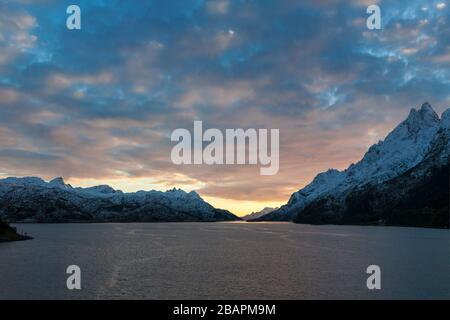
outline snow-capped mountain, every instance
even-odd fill
[[[240,218],[247,221],[248,220],[256,219],[269,213],[273,211],[279,209],[277,208],[266,207],[260,211],[254,212],[251,213]]]
[[[27,221],[32,222],[61,222],[84,221],[122,221],[126,222],[139,221],[211,221],[240,220],[236,216],[225,210],[217,209],[206,202],[194,191],[188,193],[179,189],[173,189],[165,192],[157,191],[141,191],[133,193],[124,193],[107,186],[98,186],[87,188],[74,188],[70,185],[65,183],[61,177],[48,182],[36,177],[28,177],[26,178],[7,178],[0,181],[0,218],[9,222]]]
[[[293,194],[287,204],[257,220],[293,221],[312,223],[374,223],[376,218],[378,223],[390,224],[394,221],[384,216],[400,210],[402,199],[407,199],[414,188],[411,186],[407,188],[398,184],[409,182],[419,189],[426,184],[442,184],[443,179],[448,176],[448,165],[450,137],[450,109],[444,112],[440,118],[428,103],[424,103],[419,110],[412,109],[408,117],[393,130],[385,139],[372,146],[358,163],[350,165],[346,170],[340,171],[332,169],[320,174],[306,187]],[[449,186],[447,177],[445,185],[435,192],[433,197],[427,196],[429,200],[439,193],[439,200],[435,203],[422,201],[421,207],[408,207],[409,211],[423,212],[425,208],[443,213],[447,207],[447,219],[448,217],[448,198]],[[372,206],[362,205],[362,198],[367,202],[371,199]],[[379,210],[368,220],[367,214],[374,210]],[[401,224],[416,225],[407,221],[394,223]],[[382,195],[388,191],[390,193],[388,197]],[[370,198],[367,189],[372,192]],[[355,208],[356,202],[360,206]],[[379,193],[376,197],[375,190]]]

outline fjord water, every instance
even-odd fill
[[[450,298],[450,283],[449,230],[385,227],[334,226],[312,226],[287,223],[236,223],[153,223],[105,224],[18,224],[18,229],[34,236],[35,240],[20,242],[0,243],[0,299],[381,299]],[[72,292],[66,288],[66,268],[70,265],[79,265],[82,272],[82,290]],[[381,290],[368,290],[366,286],[366,267],[373,264],[381,266]]]

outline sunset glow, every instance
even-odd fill
[[[342,170],[360,159],[370,146],[381,139],[408,115],[409,109],[429,100],[439,114],[450,105],[449,85],[450,80],[448,32],[437,33],[432,30],[448,30],[449,12],[444,1],[425,7],[421,0],[384,3],[383,30],[367,30],[366,23],[365,1],[335,1],[339,6],[331,6],[325,1],[246,1],[240,4],[230,1],[177,1],[114,2],[114,11],[103,1],[78,1],[85,17],[81,30],[66,30],[65,25],[66,14],[59,5],[46,6],[39,1],[20,6],[13,2],[0,3],[0,176],[38,176],[48,180],[60,176],[75,187],[106,184],[125,192],[179,188],[188,191],[195,190],[212,205],[229,210],[239,215],[285,204],[292,193],[311,182],[318,173],[333,168]],[[258,165],[174,165],[170,158],[171,148],[170,134],[177,128],[191,128],[194,120],[201,120],[207,128],[280,129],[280,169],[274,176],[260,176]]]

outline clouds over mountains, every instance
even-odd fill
[[[70,31],[65,28],[65,5],[57,1],[43,1],[3,3],[0,7],[0,172],[7,175],[63,176],[74,179],[127,179],[148,178],[162,188],[173,186],[199,188],[202,195],[238,199],[284,201],[292,191],[305,184],[318,172],[331,167],[343,168],[363,154],[367,146],[381,138],[419,101],[430,101],[440,112],[449,106],[450,58],[450,8],[442,1],[413,1],[379,2],[382,12],[382,31],[370,31],[365,28],[366,4],[362,1],[268,1],[187,0],[142,2],[138,1],[77,1],[82,10],[82,31]],[[174,167],[170,160],[170,131],[180,127],[190,128],[195,118],[214,128],[268,127],[281,129],[280,172],[275,178],[260,177],[256,167]]]

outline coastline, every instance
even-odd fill
[[[18,234],[16,228],[12,227],[5,223],[0,221],[0,242],[1,242],[24,241],[33,239],[33,238],[27,235]]]

